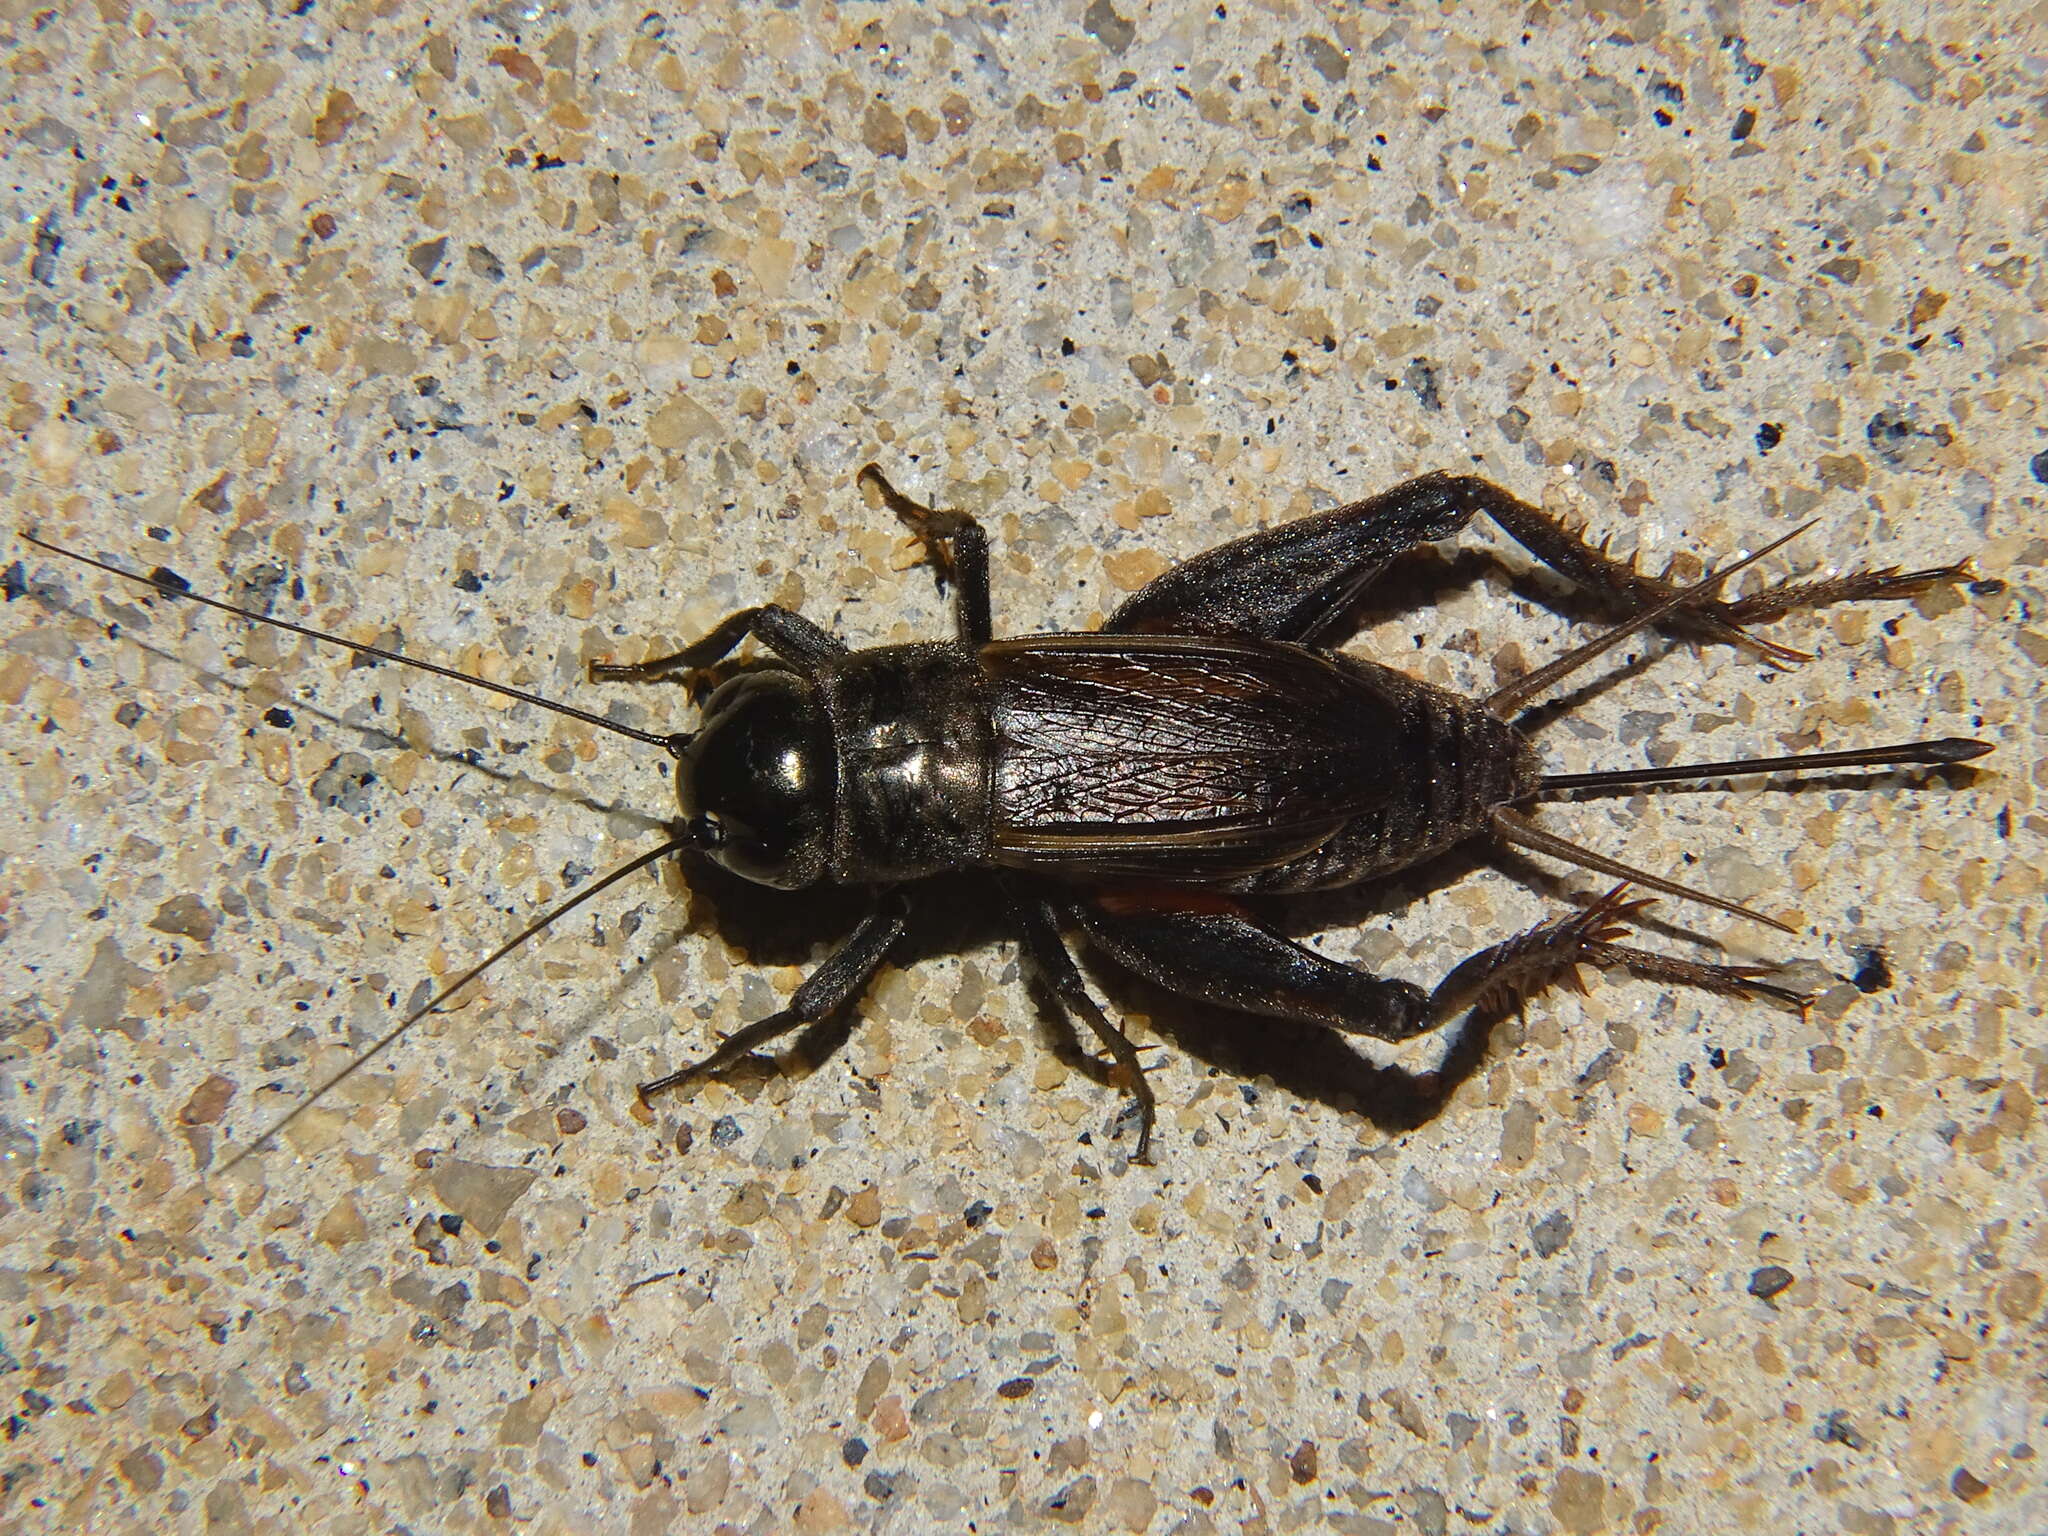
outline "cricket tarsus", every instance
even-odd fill
[[[1810,773],[1828,770],[1902,765],[1935,766],[1966,762],[1991,752],[1994,744],[1968,738],[1954,737],[1876,747],[1700,763],[1543,776],[1538,785],[1538,798],[1552,798],[1574,790],[1593,788],[1622,788],[1666,782],[1705,781],[1726,777],[1781,773]]]
[[[220,599],[188,590],[165,579],[136,572],[53,543],[24,531],[18,535],[36,548],[148,587],[167,597],[195,602],[253,623],[268,626],[339,647],[373,659],[392,662],[469,685],[578,720],[598,728],[677,753],[687,744],[687,736],[667,735],[639,730],[601,716],[522,690],[393,651],[236,606]]]
[[[638,856],[606,874],[589,887],[548,911],[436,994],[311,1091],[265,1131],[226,1162],[220,1171],[224,1174],[270,1144],[319,1101],[407,1033],[416,1024],[499,961],[570,912],[636,872],[690,845],[688,839],[680,836]]]

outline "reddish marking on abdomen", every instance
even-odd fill
[[[1094,898],[1095,904],[1106,912],[1115,915],[1166,912],[1181,912],[1208,915],[1231,915],[1250,918],[1249,909],[1226,895],[1214,891],[1167,885],[1116,886],[1102,890]]]

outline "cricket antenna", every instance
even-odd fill
[[[691,845],[688,836],[678,836],[610,871],[591,886],[545,913],[464,973],[328,1077],[221,1167],[223,1175],[271,1143],[325,1096],[412,1029],[414,1025],[495,964],[562,917],[624,879],[664,857]]]
[[[1993,750],[1993,743],[1958,737],[1883,746],[1713,762],[1542,776],[1531,799],[1557,799],[1576,789],[1626,788],[1657,783],[1712,780],[1724,777],[1781,773],[1809,773],[1827,770],[1900,765],[1945,765],[1969,761]]]
[[[377,660],[393,662],[468,685],[582,721],[589,725],[664,749],[678,757],[691,738],[689,733],[663,734],[636,729],[588,711],[437,664],[246,609],[207,595],[188,590],[167,573],[141,574],[64,547],[23,531],[18,536],[28,543],[47,552],[148,587],[162,595],[195,602],[257,624],[265,625],[352,651]]]

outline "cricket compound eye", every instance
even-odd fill
[[[829,730],[812,685],[789,672],[770,670],[746,674],[721,686],[707,704],[703,725],[682,752],[676,773],[681,811],[696,844],[716,862],[745,879],[775,888],[798,889],[815,883],[828,873],[836,772]]]

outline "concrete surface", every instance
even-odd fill
[[[1982,583],[1774,626],[1816,660],[1780,674],[1729,648],[1661,647],[1542,739],[1571,768],[1966,733],[1998,743],[1981,771],[1594,799],[1547,812],[1551,826],[1786,917],[1794,938],[1667,902],[1645,943],[1782,962],[1820,998],[1808,1017],[1615,977],[1540,1000],[1432,1117],[1363,1063],[1432,1061],[1201,1017],[1100,969],[1091,974],[1140,1039],[1161,1103],[1159,1166],[1132,1167],[1122,1106],[1035,1008],[982,887],[952,885],[843,1044],[641,1111],[632,1086],[776,1006],[858,910],[846,892],[774,899],[682,871],[638,877],[531,945],[231,1173],[222,1164],[338,1062],[544,907],[647,842],[673,802],[658,751],[191,609],[16,546],[0,635],[5,996],[0,1013],[0,1520],[16,1530],[689,1531],[2041,1532],[2043,1408],[2042,666],[2048,665],[2042,7],[1191,5],[430,8],[401,3],[217,8],[0,6],[6,159],[0,487],[17,528],[666,730],[691,718],[677,689],[589,689],[582,664],[693,636],[736,606],[777,599],[863,644],[940,633],[947,609],[898,528],[852,486],[864,461],[989,523],[1001,630],[1087,627],[1174,558],[1435,467],[1475,467],[1642,553],[1722,558],[1818,518],[1771,570],[1976,559]],[[1607,882],[1533,861],[1479,859],[1286,917],[1339,955],[1420,981]],[[1379,615],[1357,646],[1474,692],[1587,632],[1503,538],[1478,528],[1414,613]]]

